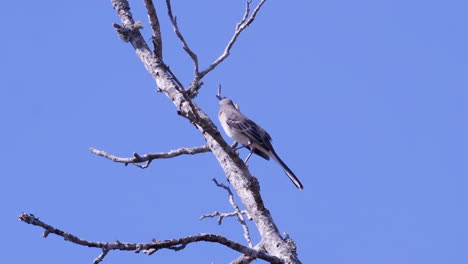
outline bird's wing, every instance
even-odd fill
[[[270,160],[270,156],[266,153],[256,148],[254,148],[253,153],[254,153],[263,158],[267,160]],[[246,146],[247,149],[251,151],[252,150],[251,147]]]
[[[251,120],[244,116],[243,118],[238,118],[228,117],[226,121],[230,128],[238,132],[243,134],[250,139],[250,141],[255,143],[259,145],[268,151],[272,148],[270,135],[261,127]],[[264,155],[259,155],[261,156],[265,158]]]

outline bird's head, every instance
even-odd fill
[[[225,97],[221,99],[220,100],[219,102],[220,106],[224,105],[228,106],[226,105],[234,105],[233,101],[230,99]]]
[[[238,110],[240,111],[240,109],[238,105],[234,103],[231,99],[225,97],[221,99],[220,99],[219,103],[220,107],[233,107]]]

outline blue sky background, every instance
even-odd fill
[[[229,58],[205,79],[205,84],[196,101],[217,123],[218,104],[215,96],[217,84],[222,82],[224,95],[233,98],[245,113],[269,131],[278,152],[303,182],[305,191],[297,191],[277,165],[256,157],[249,162],[252,174],[259,178],[265,202],[281,231],[289,233],[298,245],[299,256],[303,263],[413,264],[468,263],[468,138],[468,64],[467,1],[457,1],[334,1],[268,1],[252,26],[240,37]],[[21,211],[33,213],[48,223],[85,239],[99,241],[149,242],[153,237],[161,240],[204,232],[218,233],[243,243],[242,229],[234,219],[226,219],[220,227],[211,219],[200,221],[199,216],[216,211],[231,212],[225,191],[214,186],[212,178],[227,182],[221,169],[211,153],[156,161],[146,170],[115,163],[89,153],[88,148],[93,147],[121,156],[158,152],[204,144],[203,138],[188,121],[178,116],[172,103],[162,94],[155,92],[155,84],[136,56],[131,46],[118,38],[111,25],[119,20],[109,1],[21,1],[5,1],[0,19],[3,29],[0,45],[0,112],[2,116],[2,174],[0,187],[3,263],[91,263],[101,251],[71,244],[54,235],[41,239],[42,230],[16,220]],[[244,1],[204,0],[200,1],[174,1],[173,8],[181,29],[204,68],[221,53],[244,9]],[[179,252],[163,250],[151,256],[129,252],[111,252],[103,263],[226,263],[239,255],[217,244],[197,243]],[[192,65],[169,26],[163,1],[157,1],[163,32],[165,61],[185,84],[192,79]],[[134,17],[146,26],[143,33],[148,40],[151,35],[142,1],[131,1]],[[254,242],[258,242],[258,236],[253,230]]]

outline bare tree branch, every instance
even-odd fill
[[[161,241],[154,241],[151,243],[130,243],[115,241],[117,242],[97,242],[84,240],[72,234],[63,231],[41,221],[33,215],[24,213],[19,216],[20,220],[26,223],[41,227],[44,229],[47,234],[52,233],[62,237],[66,240],[79,245],[96,248],[100,248],[104,250],[102,254],[96,259],[94,263],[99,263],[107,253],[106,251],[114,250],[133,251],[139,252],[142,250],[146,253],[153,253],[158,250],[163,249],[181,250],[188,244],[201,241],[218,243],[249,256],[262,259],[272,263],[282,263],[279,259],[273,256],[257,251],[219,235],[213,234],[200,234],[179,238]]]
[[[152,35],[152,40],[154,48],[154,53],[162,60],[163,56],[162,45],[162,37],[161,33],[159,20],[154,5],[153,0],[144,0],[149,20],[152,30],[153,34]],[[169,66],[166,65],[167,69],[167,71],[172,77],[177,84],[179,86],[180,90],[184,90],[184,87],[182,83],[178,80],[176,76],[169,67]]]
[[[218,222],[219,225],[222,224],[222,221],[224,218],[237,216],[238,213],[236,212],[226,213],[222,213],[218,211],[216,211],[210,214],[205,214],[200,217],[200,220],[207,218],[210,218],[219,217],[217,222]],[[242,210],[241,212],[242,214],[246,214],[248,216],[248,214],[246,210]],[[249,220],[251,220],[252,219],[248,217]]]
[[[218,211],[216,211],[210,214],[205,214],[200,217],[200,220],[202,220],[206,218],[210,218],[219,217],[217,223],[218,221],[218,225],[220,225],[222,224],[222,220],[226,217],[230,217],[237,216],[237,212],[226,213],[222,213]]]
[[[154,5],[152,0],[144,0],[145,5],[147,10],[149,21],[153,32],[152,36],[152,40],[154,48],[154,53],[162,59],[162,37],[160,29],[160,25]]]
[[[253,0],[247,0],[246,3],[246,9],[244,13],[244,15],[240,22],[236,25],[236,30],[238,30],[241,24],[242,25],[246,21],[250,13],[250,5],[252,1]]]
[[[124,163],[125,165],[132,164],[141,168],[147,168],[151,162],[155,159],[167,159],[175,157],[186,154],[193,155],[201,153],[210,152],[210,148],[206,145],[202,145],[204,146],[200,146],[189,148],[181,148],[167,152],[156,153],[152,153],[146,154],[142,156],[136,153],[133,154],[133,157],[125,158],[115,156],[108,153],[104,151],[95,149],[90,147],[90,151],[95,154],[106,158],[119,163]],[[143,162],[148,162],[144,165],[139,165]]]
[[[256,259],[246,255],[241,255],[230,263],[231,264],[248,264],[254,261]],[[265,249],[262,242],[260,242],[260,243],[253,247],[253,249],[264,253]]]
[[[247,20],[247,18],[250,12],[250,8],[251,0],[246,0],[246,9],[244,14],[240,22],[236,24],[236,28],[234,34],[228,43],[222,55],[215,60],[210,66],[198,74],[194,79],[188,90],[189,95],[196,96],[201,86],[200,81],[204,76],[213,70],[230,55],[231,48],[232,48],[240,34],[245,29],[254,21],[257,14],[263,5],[267,0],[261,0],[254,10],[251,15]]]
[[[230,55],[230,51],[232,47],[236,41],[242,31],[246,28],[254,21],[257,14],[260,9],[266,1],[267,0],[261,0],[259,4],[257,6],[252,13],[252,14],[248,20],[245,20],[245,18],[248,14],[250,11],[250,7],[249,7],[251,0],[247,1],[246,9],[245,13],[241,21],[236,25],[236,29],[231,39],[228,43],[222,55],[211,64],[207,69],[203,70],[200,74],[201,78],[202,78],[208,73],[211,71],[223,61]]]
[[[103,251],[93,262],[93,264],[97,264],[101,262],[108,253],[109,251],[109,249],[103,249]]]
[[[230,55],[230,51],[232,47],[236,41],[241,32],[251,24],[254,20],[258,12],[266,0],[261,0],[249,18],[251,0],[246,0],[246,8],[243,16],[239,23],[236,24],[236,28],[233,36],[227,45],[222,55],[211,64],[208,68],[201,72],[199,72],[199,67],[198,56],[190,48],[188,44],[179,29],[177,23],[177,18],[173,15],[172,8],[170,0],[166,0],[167,10],[168,8],[168,14],[173,26],[174,31],[183,44],[183,48],[191,58],[194,64],[194,78],[187,92],[191,98],[195,97],[203,84],[201,80],[204,76],[215,68]]]
[[[194,64],[194,72],[195,78],[198,78],[199,74],[199,69],[198,58],[196,54],[192,51],[185,40],[185,39],[179,29],[177,23],[177,18],[173,16],[171,2],[170,0],[166,0],[166,3],[169,17],[173,26],[174,31],[182,43],[183,44],[183,48],[191,58]]]
[[[222,188],[226,190],[228,192],[229,196],[229,200],[236,213],[238,221],[239,221],[244,231],[244,237],[248,243],[251,248],[253,247],[250,235],[249,229],[246,223],[242,212],[237,204],[234,200],[234,196],[230,188],[222,183],[218,183],[218,181],[214,178],[213,180],[217,186]]]

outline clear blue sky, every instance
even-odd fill
[[[205,84],[196,102],[217,122],[218,105],[215,95],[218,83],[223,83],[223,93],[236,101],[244,112],[270,132],[278,152],[303,182],[305,191],[297,191],[277,165],[256,157],[250,161],[251,172],[260,179],[263,196],[281,231],[286,232],[297,242],[299,255],[303,263],[412,264],[468,263],[468,122],[468,21],[466,1],[275,1],[269,0],[254,23],[240,38],[229,59],[205,79]],[[158,152],[204,144],[202,136],[189,122],[177,115],[175,107],[164,95],[155,92],[156,86],[129,45],[118,39],[111,25],[119,20],[109,1],[21,1],[5,1],[0,19],[3,28],[0,46],[0,112],[2,116],[2,182],[0,186],[3,263],[91,263],[100,250],[77,246],[51,234],[47,239],[41,238],[42,229],[19,222],[16,217],[22,212],[32,212],[48,223],[89,240],[108,241],[149,242],[153,237],[161,240],[204,232],[221,234],[243,243],[241,226],[231,218],[219,227],[214,220],[197,220],[201,215],[215,211],[231,211],[225,192],[211,182],[212,177],[226,183],[221,169],[211,153],[156,161],[146,170],[114,163],[90,153],[87,148],[94,147],[120,156]],[[174,1],[173,6],[182,31],[205,67],[221,53],[243,11],[244,1]],[[127,252],[111,252],[103,263],[226,263],[239,255],[218,245],[199,242],[179,252],[164,250],[152,256]],[[185,84],[191,80],[192,65],[169,27],[163,1],[157,1],[163,32],[165,60]],[[132,1],[133,13],[146,26],[143,32],[148,40],[150,32],[141,1]]]

